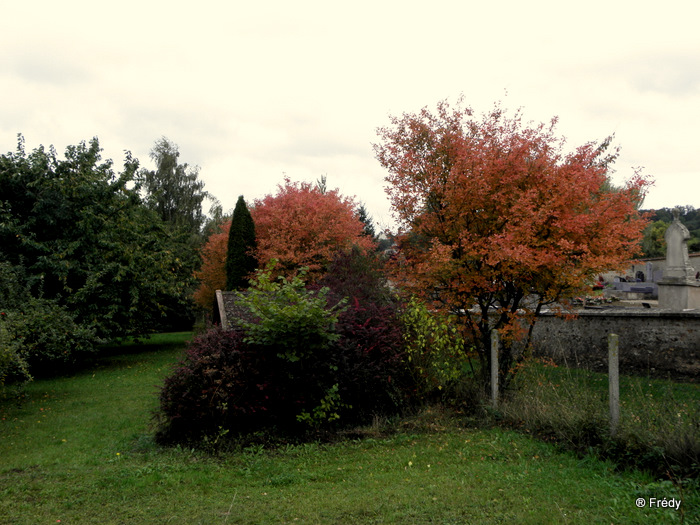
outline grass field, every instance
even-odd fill
[[[105,524],[184,523],[188,524],[317,523],[329,524],[380,523],[428,524],[501,523],[544,524],[548,523],[597,524],[700,523],[700,498],[695,490],[682,493],[669,482],[658,482],[641,472],[615,472],[611,464],[560,452],[552,446],[509,430],[471,428],[440,413],[427,412],[398,424],[399,431],[392,434],[366,432],[369,437],[328,444],[311,443],[266,449],[260,445],[217,456],[182,448],[161,449],[151,439],[150,415],[157,405],[157,387],[179,357],[187,334],[166,334],[146,343],[110,351],[91,367],[72,376],[29,383],[21,405],[11,398],[0,402],[0,523],[23,524],[76,523]],[[679,510],[650,506],[651,499],[683,499]],[[634,502],[643,497],[646,507],[639,509]]]
[[[615,459],[617,463],[646,468],[657,472],[661,476],[670,474],[676,479],[697,477],[700,470],[700,385],[638,376],[620,375],[620,421],[614,436],[610,435],[608,375],[585,370],[543,366],[533,363],[521,371],[517,379],[520,388],[500,407],[505,419],[531,431],[551,438],[573,449],[584,451],[589,447],[594,447],[598,455]]]

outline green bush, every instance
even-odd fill
[[[329,357],[331,346],[339,340],[340,336],[335,329],[344,301],[340,301],[331,307],[328,303],[329,289],[311,290],[307,289],[304,281],[305,269],[289,280],[280,275],[276,280],[272,279],[273,262],[266,270],[258,270],[247,292],[238,294],[239,307],[250,314],[239,319],[238,324],[245,334],[244,342],[267,352],[273,351],[279,360],[267,364],[273,367],[280,366],[277,387],[288,391],[299,411],[295,414],[296,420],[317,428],[341,418],[339,412],[344,406],[338,394],[338,386],[333,377],[338,368]]]
[[[8,329],[7,324],[8,312],[16,310],[23,303],[31,298],[24,284],[24,273],[22,268],[3,261],[0,265],[0,388],[4,387],[6,383],[24,383],[31,380],[26,360],[20,355],[20,342],[14,338]]]
[[[24,383],[31,380],[27,363],[18,352],[20,343],[11,337],[9,332],[5,325],[4,319],[6,316],[6,312],[0,312],[0,390],[4,387],[6,383]]]
[[[4,355],[10,356],[9,360],[24,370],[28,369],[33,375],[46,375],[71,365],[85,355],[94,351],[98,341],[94,330],[77,324],[67,309],[50,300],[30,298],[20,309],[7,311],[2,317],[3,337],[11,343],[5,345]],[[16,354],[18,359],[10,357]]]
[[[276,281],[272,279],[272,265],[265,270],[258,270],[256,279],[252,280],[249,292],[238,292],[238,305],[243,310],[248,311],[250,315],[238,320],[238,325],[246,334],[246,342],[254,345],[278,348],[279,357],[292,363],[313,357],[338,340],[339,335],[334,331],[344,300],[329,308],[327,297],[330,289],[324,288],[317,291],[307,290],[303,279],[304,271],[290,280],[280,276]]]
[[[59,304],[57,300],[41,299],[33,297],[30,292],[31,279],[27,279],[24,268],[0,261],[0,384],[24,382],[31,379],[31,375],[45,375],[59,371],[68,366],[72,365],[83,356],[94,351],[95,345],[101,342],[96,336],[94,329],[84,327],[75,321],[74,315],[68,311],[67,307]],[[42,282],[35,282],[35,287],[41,290]]]
[[[469,354],[465,340],[460,333],[453,319],[436,312],[431,312],[423,302],[413,297],[404,308],[401,317],[404,328],[404,339],[406,346],[406,362],[419,388],[418,395],[424,399],[438,397],[444,399],[458,399],[471,379],[472,373]]]
[[[27,288],[24,269],[20,266],[15,266],[5,261],[0,261],[0,311],[6,312],[20,308],[31,297]]]

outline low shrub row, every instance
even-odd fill
[[[370,282],[352,278],[352,271],[345,278],[307,288],[301,275],[289,280],[282,278],[273,281],[271,268],[259,272],[248,290],[238,296],[238,308],[246,313],[233,330],[213,329],[201,335],[190,344],[183,360],[165,383],[160,395],[158,439],[162,442],[183,442],[212,441],[230,432],[236,435],[264,430],[295,434],[325,430],[369,420],[376,414],[396,414],[411,405],[416,388],[405,363],[405,350],[398,305],[392,298],[378,272]],[[352,257],[337,264],[352,264]]]

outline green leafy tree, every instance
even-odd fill
[[[226,263],[226,288],[232,290],[246,287],[247,281],[257,266],[257,260],[253,254],[256,247],[255,226],[243,196],[239,196],[233,214],[228,239]]]
[[[24,140],[20,137],[17,151],[0,157],[0,260],[22,269],[23,283],[31,297],[48,300],[69,314],[77,325],[101,340],[130,334],[141,334],[160,329],[169,312],[187,304],[193,283],[192,270],[178,255],[176,235],[161,220],[156,212],[145,206],[135,184],[139,162],[127,152],[123,170],[116,174],[110,161],[102,161],[100,144],[96,138],[67,148],[62,160],[53,149],[38,148],[28,155],[24,149]]]
[[[165,137],[161,137],[155,144],[150,153],[150,157],[156,165],[156,170],[141,170],[140,175],[148,207],[156,211],[164,223],[194,235],[199,235],[206,218],[202,209],[203,202],[209,195],[204,189],[204,184],[199,178],[199,167],[180,164],[178,160],[180,155],[178,146]]]
[[[643,257],[661,257],[665,256],[666,250],[665,237],[665,233],[670,223],[658,220],[650,224],[645,228],[642,241]]]
[[[664,237],[665,230],[674,221],[672,208],[660,208],[662,209],[644,211],[653,222],[644,230],[644,237],[642,241],[642,248],[644,257],[665,257],[666,251]],[[692,253],[700,251],[700,211],[691,206],[680,206],[679,221],[688,228],[691,236],[687,243],[689,251]]]
[[[155,144],[150,153],[150,157],[156,166],[155,170],[141,169],[138,177],[147,207],[155,212],[169,231],[170,236],[169,243],[176,257],[186,270],[192,274],[200,268],[201,262],[199,251],[205,238],[203,231],[208,219],[203,211],[203,204],[206,199],[213,200],[212,211],[215,215],[221,211],[217,206],[218,202],[204,190],[204,184],[199,178],[199,167],[179,162],[180,154],[178,146],[165,137],[161,137]],[[194,301],[183,304],[179,303],[167,305],[168,315],[168,324],[174,327],[186,328],[194,320]],[[190,288],[187,292],[192,296],[196,289]]]
[[[203,227],[201,237],[204,243],[210,236],[219,232],[223,224],[231,220],[232,216],[232,211],[224,212],[223,207],[219,200],[210,194],[209,199],[211,202],[210,208]]]

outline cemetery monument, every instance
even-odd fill
[[[673,211],[674,220],[665,233],[666,248],[666,267],[663,278],[658,284],[659,288],[659,307],[675,311],[680,311],[692,309],[700,309],[700,282],[696,277],[696,271],[690,264],[688,252],[687,241],[690,237],[689,230],[679,221],[679,209]]]

